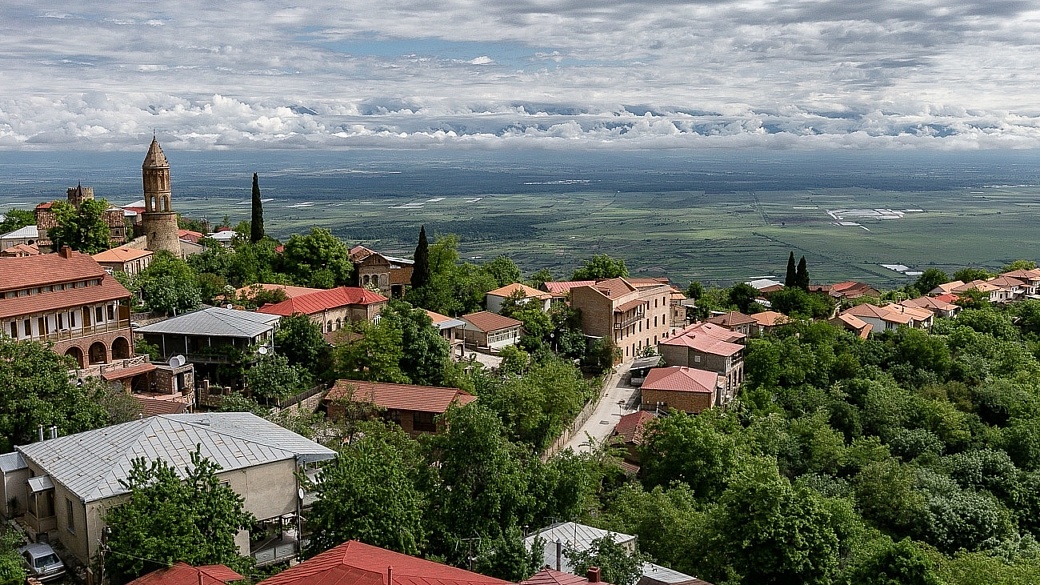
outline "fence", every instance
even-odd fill
[[[606,392],[611,381],[612,377],[608,375],[604,379],[602,387],[600,391],[595,397],[585,404],[581,411],[577,414],[573,422],[566,428],[561,433],[554,442],[543,451],[541,458],[544,461],[561,451],[563,447],[583,426],[591,417],[596,408],[603,396]]]

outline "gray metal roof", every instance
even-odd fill
[[[54,488],[54,484],[49,476],[46,475],[42,476],[38,476],[32,477],[27,480],[27,483],[30,489],[30,493],[37,493],[52,489]]]
[[[556,569],[556,543],[561,541],[564,549],[571,548],[582,551],[589,549],[592,545],[592,541],[607,536],[609,533],[618,544],[628,543],[635,540],[636,536],[613,532],[574,522],[564,522],[554,524],[524,539],[525,548],[532,549],[536,537],[541,538],[544,542],[543,565]],[[562,554],[560,570],[564,572],[573,572],[569,559]]]
[[[225,472],[294,458],[304,463],[335,458],[336,452],[251,413],[208,413],[195,414],[159,415],[117,425],[17,447],[24,457],[44,469],[56,482],[61,483],[85,503],[100,500],[128,491],[119,484],[129,476],[133,459],[142,457],[150,461],[162,458],[184,477],[184,468],[191,465],[190,456],[199,444],[203,456],[213,460]]]
[[[17,452],[12,452],[0,455],[0,473],[7,473],[26,468],[27,466],[21,454]]]
[[[645,562],[642,566],[642,575],[656,582],[670,584],[695,583],[706,583],[694,577],[654,563]]]
[[[154,333],[246,338],[252,338],[271,330],[279,320],[280,316],[216,307],[206,309],[182,315],[136,329],[136,333]]]
[[[439,330],[442,330],[459,327],[465,327],[466,323],[467,322],[457,319],[452,318],[435,324]]]
[[[38,226],[34,225],[28,225],[5,234],[0,235],[0,238],[9,238],[13,239],[18,238],[39,238],[39,233]]]

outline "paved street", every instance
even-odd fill
[[[626,383],[622,382],[628,372],[631,362],[626,362],[618,366],[608,382],[608,390],[599,403],[592,415],[577,433],[564,445],[564,449],[571,449],[578,453],[590,451],[592,447],[601,444],[610,434],[622,415],[633,412],[638,409],[638,403],[634,403],[634,395],[637,389]],[[624,407],[619,407],[618,401],[624,401]],[[593,441],[590,445],[590,436]]]

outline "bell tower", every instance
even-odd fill
[[[142,217],[142,223],[146,238],[146,249],[153,251],[167,250],[177,257],[181,256],[176,214],[172,209],[170,177],[170,166],[156,138],[154,136],[142,166],[142,170],[145,210]]]

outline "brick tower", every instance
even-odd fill
[[[145,209],[142,219],[143,228],[146,238],[146,249],[153,251],[166,250],[180,258],[181,253],[176,213],[172,211],[170,177],[170,166],[157,140],[154,137],[142,166]]]

